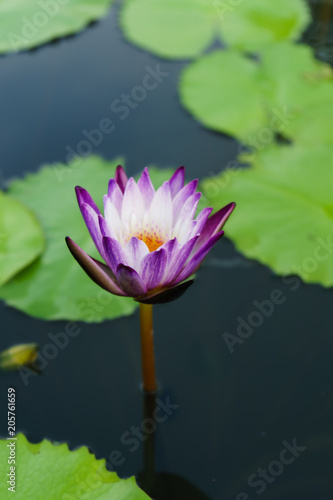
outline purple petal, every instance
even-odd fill
[[[173,220],[176,221],[180,212],[181,208],[189,197],[196,191],[198,180],[194,180],[189,183],[179,191],[173,200]]]
[[[134,299],[138,302],[148,304],[158,304],[167,303],[177,299],[183,295],[186,291],[193,283],[194,280],[190,280],[185,282],[168,289],[142,298],[138,298]]]
[[[149,208],[150,205],[155,193],[155,190],[150,178],[148,169],[146,166],[138,182],[138,186],[141,192],[144,202],[146,208]]]
[[[183,270],[177,277],[174,282],[174,284],[181,283],[179,282],[183,281],[193,274],[194,274],[208,253],[218,240],[223,236],[224,232],[222,231],[217,233],[208,240],[195,254],[185,266]]]
[[[164,275],[162,281],[164,284],[166,281],[166,275],[168,271],[169,267],[170,269],[174,263],[179,250],[179,243],[176,237],[170,240],[169,240],[160,247],[160,249],[164,249],[166,253],[167,257],[167,262],[166,262]]]
[[[116,169],[115,176],[115,181],[119,186],[120,190],[124,193],[128,179],[126,174],[122,166],[120,165],[118,165]]]
[[[104,259],[104,250],[102,242],[102,237],[100,229],[99,220],[99,216],[93,209],[89,204],[83,203],[80,208],[82,215],[87,227],[90,234],[100,254]]]
[[[165,250],[167,254],[167,266],[169,266],[169,265],[173,259],[176,253],[177,251],[178,253],[179,244],[176,237],[170,240],[169,240],[160,247],[160,248]]]
[[[116,271],[116,276],[118,283],[121,288],[128,296],[133,297],[137,297],[141,295],[144,295],[148,292],[140,276],[135,270],[128,266],[122,265],[124,264],[119,264]]]
[[[147,290],[151,290],[157,287],[160,283],[162,279],[164,273],[167,260],[167,255],[166,250],[161,248],[152,252],[143,259],[142,266],[142,277],[145,284],[147,288]]]
[[[123,199],[123,194],[119,186],[115,180],[114,179],[110,179],[108,187],[108,195],[106,195],[115,207],[119,213],[120,215]]]
[[[121,264],[127,265],[127,260],[123,249],[119,242],[115,239],[108,237],[103,236],[102,241],[104,249],[104,259],[115,275],[118,265]]]
[[[100,211],[90,195],[85,189],[79,186],[76,186],[75,189],[76,194],[78,203],[81,209],[82,204],[86,204],[90,206],[97,214],[100,214]]]
[[[162,287],[170,283],[175,280],[178,275],[182,270],[199,236],[195,236],[190,240],[175,251],[173,253],[173,257],[167,264],[165,273],[163,278],[163,282]]]
[[[149,250],[146,244],[141,240],[136,237],[132,237],[127,244],[124,251],[129,265],[130,266],[141,274],[141,265],[143,260],[145,256],[149,254]]]
[[[66,236],[66,242],[69,249],[71,253],[76,260],[89,277],[98,285],[107,291],[113,294],[123,296],[125,295],[123,291],[117,286],[113,280],[113,276],[109,268],[102,263],[94,259],[87,254],[70,238]]]
[[[194,248],[194,251],[197,251],[205,242],[209,240],[209,238],[217,233],[223,226],[232,212],[236,205],[235,203],[230,203],[215,213],[210,217],[208,219],[202,230],[199,238]]]
[[[169,181],[171,193],[172,198],[174,198],[179,191],[184,187],[185,175],[185,169],[183,165],[176,170],[172,176]]]
[[[174,226],[174,230],[177,235],[180,242],[187,241],[191,235],[196,225],[195,221],[193,221],[199,200],[202,194],[198,192],[190,196],[186,201],[182,207],[178,216],[176,224]]]
[[[115,234],[112,228],[103,217],[102,215],[99,215],[98,218],[99,225],[101,234],[101,236],[105,236],[113,238],[117,239],[116,238]]]
[[[193,229],[193,231],[192,236],[197,235],[201,233],[206,223],[208,218],[212,211],[212,208],[204,208],[198,215],[195,221],[196,223]]]

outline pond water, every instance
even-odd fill
[[[242,257],[225,238],[213,250],[199,272],[194,286],[177,302],[155,307],[154,316],[157,371],[161,387],[158,399],[160,421],[149,437],[137,429],[149,417],[154,402],[145,400],[140,390],[141,370],[138,315],[100,324],[77,323],[74,327],[77,334],[51,359],[46,360],[39,376],[32,374],[24,380],[17,373],[1,374],[0,434],[6,436],[6,394],[8,386],[17,388],[17,428],[35,443],[45,438],[68,442],[71,448],[86,445],[100,458],[106,458],[121,477],[135,475],[150,495],[159,500],[176,499],[244,500],[257,498],[287,500],[328,500],[333,498],[332,460],[333,450],[332,291],[275,276],[269,269]],[[116,11],[114,7],[107,17],[80,34],[30,52],[0,58],[2,187],[12,178],[38,169],[41,164],[65,160],[68,153],[84,139],[83,128],[91,132],[104,117],[113,120],[115,129],[93,152],[110,159],[123,155],[129,174],[135,174],[148,163],[161,167],[186,165],[188,178],[203,177],[221,171],[237,154],[237,143],[228,137],[206,130],[184,111],[177,99],[176,87],[180,71],[186,62],[165,62],[126,43],[116,25]],[[0,350],[21,342],[37,342],[41,349],[51,342],[49,335],[66,331],[67,321],[45,322],[25,315],[1,303],[1,325]],[[136,107],[120,114],[115,101],[141,83],[148,72],[160,72],[158,84]],[[225,333],[235,334],[243,321],[244,342],[228,348]],[[265,314],[257,311],[266,306]],[[310,32],[313,41],[314,24]]]

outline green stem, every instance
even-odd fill
[[[141,340],[142,363],[143,383],[143,388],[146,393],[155,393],[157,388],[155,369],[154,349],[153,334],[153,312],[152,305],[144,304],[140,303],[140,318]]]

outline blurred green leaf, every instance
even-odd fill
[[[327,65],[316,60],[310,48],[305,46],[283,43],[263,50],[259,59],[250,59],[235,51],[215,51],[192,63],[183,70],[180,81],[180,98],[184,107],[206,126],[215,130],[232,135],[246,143],[259,149],[274,141],[275,134],[279,133],[291,139],[301,140],[305,136],[311,140],[311,132],[315,133],[311,142],[317,143],[318,134],[326,132],[327,142],[332,141],[333,137],[328,126],[329,104],[333,99],[333,88],[332,69]],[[311,120],[309,110],[316,115],[317,121]],[[324,125],[318,126],[322,119]],[[326,110],[324,102],[328,103]],[[307,126],[311,130],[307,133]]]
[[[226,41],[229,46],[247,51],[257,51],[279,42],[286,40],[294,40],[298,39],[304,29],[309,23],[311,19],[310,13],[307,5],[304,0],[281,0],[277,1],[257,0],[237,0],[231,2],[227,0],[216,1],[216,5],[220,5],[220,11],[223,20],[221,28],[221,36]],[[234,7],[230,9],[232,3]]]
[[[94,455],[90,453],[86,447],[81,447],[73,451],[69,451],[67,444],[55,445],[46,440],[36,444],[29,443],[23,434],[18,434],[15,443],[15,471],[16,486],[14,495],[17,500],[43,500],[47,498],[51,500],[72,500],[76,499],[85,500],[146,500],[150,498],[137,486],[134,476],[127,479],[120,479],[115,472],[109,472],[105,466],[105,460],[97,460]],[[6,482],[9,478],[10,467],[8,459],[10,449],[7,445],[15,441],[0,440],[0,457],[1,469],[0,486],[2,493],[2,498],[13,498],[13,491],[7,490],[12,486]]]
[[[0,191],[0,285],[2,285],[32,262],[42,253],[45,244],[44,237],[41,226],[33,213],[28,208],[18,201]]]
[[[0,368],[5,371],[10,370],[15,370],[25,365],[31,365],[37,359],[38,353],[38,348],[37,344],[31,343],[29,344],[21,344],[13,346],[5,350],[0,353]]]
[[[227,225],[226,234],[235,244],[237,249],[247,256],[267,265],[280,275],[297,274],[307,283],[319,283],[327,287],[333,284],[333,146],[318,145],[307,148],[298,146],[271,147],[255,155],[250,168],[227,171],[216,177],[204,180],[201,187],[208,200],[208,204],[216,209],[234,200],[237,204],[235,212]]]
[[[0,0],[0,53],[15,51],[26,50],[48,42],[56,38],[67,36],[81,30],[91,22],[100,18],[106,14],[113,0],[12,0]]]
[[[297,39],[310,20],[308,9],[304,0],[279,0],[279,2],[269,2],[265,0],[240,0],[236,1],[220,0],[209,1],[205,0],[127,0],[121,10],[120,23],[125,35],[129,41],[162,57],[171,58],[192,58],[203,52],[215,39],[220,38],[231,46],[249,51],[263,48],[270,44],[284,40]]]
[[[237,52],[217,50],[199,59],[185,68],[181,76],[180,87],[180,98],[184,107],[206,126],[215,130],[241,138],[245,137],[253,131],[266,124],[267,118],[263,104],[262,91],[262,83],[256,62],[244,57]]]

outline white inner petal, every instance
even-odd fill
[[[180,244],[184,244],[192,236],[194,212],[195,213],[194,195],[190,196],[180,208],[179,212],[173,216],[173,206],[169,183],[164,183],[155,193],[149,206],[145,205],[142,194],[134,180],[130,179],[126,187],[120,213],[108,197],[105,201],[105,217],[107,224],[111,226],[116,238],[124,248],[133,236],[144,242],[147,246],[150,252],[155,251],[167,241],[176,237]]]

